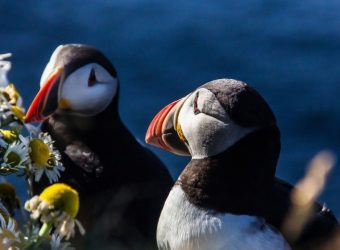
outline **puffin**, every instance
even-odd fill
[[[331,211],[324,206],[313,204],[312,214],[298,237],[291,241],[281,229],[292,205],[291,197],[293,186],[275,176],[276,167],[280,151],[280,132],[274,115],[268,104],[257,91],[245,83],[231,79],[219,79],[205,83],[186,96],[169,104],[156,115],[149,125],[145,139],[147,143],[178,155],[191,156],[191,159],[179,176],[171,190],[163,207],[157,229],[157,242],[159,249],[176,250],[188,249],[203,250],[232,250],[236,249],[259,250],[321,249],[317,247],[339,229],[337,220]]]
[[[167,169],[157,157],[140,143],[130,132],[123,123],[119,115],[118,106],[119,83],[116,69],[103,53],[93,47],[82,44],[68,44],[58,46],[53,53],[41,76],[40,89],[29,108],[25,118],[25,123],[40,122],[40,130],[49,134],[60,152],[65,171],[61,173],[60,182],[68,184],[78,191],[80,198],[80,207],[78,218],[87,230],[85,238],[76,239],[76,243],[79,249],[92,249],[96,248],[105,249],[157,249],[155,236],[158,218],[165,200],[174,182]],[[47,177],[34,185],[34,192],[38,194],[48,185]]]

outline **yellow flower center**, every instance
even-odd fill
[[[51,154],[48,145],[45,144],[42,140],[38,139],[34,138],[36,139],[32,139],[29,144],[30,150],[30,154],[29,152],[30,158],[34,164],[35,164],[39,167],[44,167],[50,165],[48,164]]]
[[[16,117],[21,121],[22,121],[23,123],[25,114],[21,108],[15,105],[16,106],[12,106],[11,109],[11,110]]]
[[[11,143],[17,140],[18,140],[18,135],[15,131],[11,130],[4,130],[0,129],[0,132],[6,142]]]
[[[19,165],[21,160],[20,156],[16,153],[12,151],[13,152],[9,152],[7,156],[7,163],[12,167],[18,166]]]
[[[47,202],[50,205],[54,207],[54,209],[61,210],[67,213],[73,218],[75,218],[78,212],[79,208],[79,197],[77,191],[65,184],[61,183],[56,183],[44,189],[42,193],[40,194],[39,198],[43,201]]]

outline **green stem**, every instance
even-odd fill
[[[48,235],[52,227],[52,224],[48,223],[44,223],[41,228],[38,234],[38,236],[36,240],[34,245],[35,245],[36,248],[41,244],[43,240],[46,236],[47,235]]]
[[[33,197],[34,193],[33,195],[33,177],[31,172],[28,168],[28,166],[25,170],[27,178],[27,190],[29,198],[29,199]]]
[[[52,224],[50,223],[44,223],[41,228],[39,232],[37,237],[33,240],[29,241],[27,245],[22,246],[19,248],[23,250],[28,249],[32,249],[32,247],[35,249],[37,249],[40,244],[41,244],[44,239],[49,233],[52,227]]]
[[[38,235],[40,236],[38,237],[44,238],[49,232],[52,227],[53,226],[49,223],[44,223],[40,230]]]

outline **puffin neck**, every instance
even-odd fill
[[[65,151],[67,146],[81,142],[99,157],[101,165],[108,166],[122,165],[126,160],[124,156],[131,154],[135,152],[139,153],[141,147],[129,131],[124,125],[119,116],[118,111],[118,100],[112,102],[105,111],[94,117],[84,117],[56,114],[49,118],[47,122],[43,123],[42,129],[50,133],[55,141],[55,145],[61,152]],[[121,176],[131,176],[133,174],[141,176],[140,172],[130,170],[136,165],[132,164],[126,164],[130,167],[123,168],[119,167],[105,168],[102,175],[98,175],[94,178],[91,177],[98,186],[105,182],[102,180],[109,178],[112,183],[118,184],[125,179]],[[79,168],[76,168],[81,180],[85,176],[92,176],[92,173],[87,174]],[[129,160],[134,159],[129,157]]]
[[[279,130],[276,125],[258,130],[248,135],[220,154],[203,159],[192,159],[181,174],[177,182],[182,188],[186,194],[189,201],[197,206],[219,212],[224,212],[236,214],[252,214],[256,209],[256,200],[264,195],[273,185],[276,167],[277,162],[280,150],[280,135]]]
[[[94,116],[79,116],[64,114],[54,114],[50,120],[49,123],[59,122],[63,124],[67,127],[67,132],[72,133],[75,137],[79,137],[86,141],[105,141],[105,139],[111,139],[113,133],[120,133],[116,129],[123,126],[118,113],[118,101],[117,95],[109,106],[102,112]]]

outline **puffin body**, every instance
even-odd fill
[[[193,249],[197,250],[218,249],[254,249],[258,250],[283,249],[290,249],[281,234],[278,233],[276,229],[266,224],[265,220],[257,216],[241,215],[237,215],[229,213],[219,213],[214,210],[202,208],[191,203],[180,185],[176,185],[172,189],[164,206],[158,225],[157,235],[158,245],[160,249]]]
[[[280,230],[291,207],[291,195],[293,187],[275,177],[276,166],[280,150],[280,134],[275,117],[269,106],[257,92],[246,84],[236,80],[220,79],[205,84],[185,97],[170,104],[160,111],[151,123],[146,135],[146,142],[176,154],[192,156],[191,160],[180,175],[172,189],[165,203],[158,223],[157,234],[157,241],[159,249],[209,249],[213,250],[224,249],[276,249],[280,250],[293,249],[313,249],[321,241],[332,235],[338,227],[335,217],[329,210],[317,204],[313,208],[313,214],[301,233],[294,242],[289,240]]]
[[[118,81],[115,69],[106,57],[96,49],[86,45],[70,44],[59,46],[55,51],[46,67],[41,79],[41,89],[37,95],[27,113],[26,122],[46,120],[41,124],[41,130],[49,133],[55,142],[56,146],[62,155],[62,160],[65,170],[58,181],[66,183],[78,190],[80,197],[80,209],[78,217],[88,231],[82,243],[77,244],[82,249],[93,249],[94,247],[128,249],[156,249],[155,235],[157,222],[162,206],[173,183],[165,166],[149,151],[138,143],[121,121],[118,112]],[[34,189],[38,192],[47,185],[46,180],[42,180]]]

